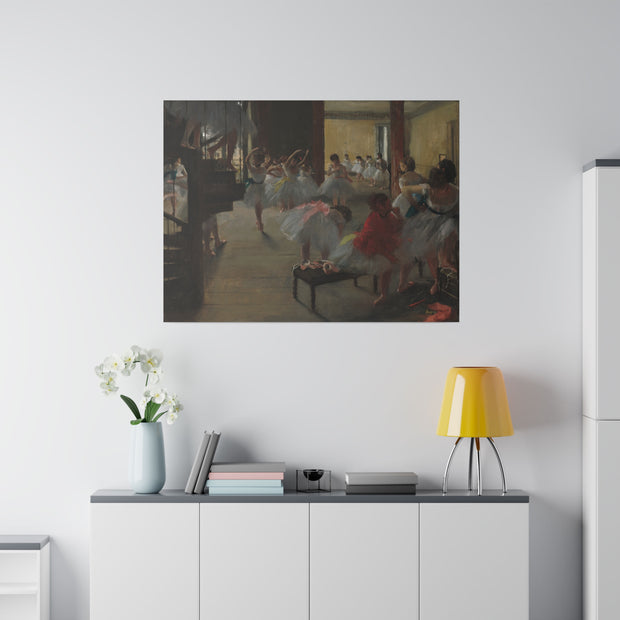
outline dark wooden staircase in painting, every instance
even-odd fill
[[[191,258],[189,224],[164,211],[164,308],[170,310],[183,307],[191,297],[192,285],[190,268],[191,264]]]
[[[238,171],[223,169],[224,159],[206,159],[202,150],[182,149],[183,162],[188,174],[188,223],[164,211],[164,312],[178,310],[191,310],[200,306],[204,297],[205,262],[210,257],[203,251],[203,224],[221,212],[232,211],[234,202],[243,198],[245,186],[237,181]],[[209,240],[205,238],[204,242],[208,245]]]

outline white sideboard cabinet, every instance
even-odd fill
[[[529,497],[522,492],[486,492],[481,496],[455,490],[446,495],[431,490],[413,495],[348,495],[338,491],[322,494],[286,493],[282,497],[185,495],[182,491],[166,491],[153,495],[137,495],[128,491],[97,491],[91,498],[91,620],[171,620],[340,620],[344,619],[437,620],[458,616],[459,620],[528,620],[529,599],[528,540]],[[477,597],[483,579],[484,595]]]
[[[620,328],[618,324],[618,308],[620,304],[620,287],[618,283],[618,267],[620,263],[620,160],[596,160],[584,167],[583,179],[583,494],[584,620],[617,620],[620,612],[620,539],[617,532],[620,518],[620,489],[617,482],[617,473],[620,468],[620,408],[617,397],[618,352],[620,348]]]
[[[0,537],[0,618],[9,620],[50,620],[50,545],[48,536],[32,536],[5,535]]]

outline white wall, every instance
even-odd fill
[[[581,357],[580,193],[582,164],[594,158],[620,157],[618,3],[609,2],[381,2],[121,2],[14,2],[4,6],[0,30],[2,217],[2,408],[0,434],[0,532],[51,534],[54,620],[83,620],[88,617],[88,501],[94,489],[125,487],[129,413],[119,400],[100,397],[93,368],[106,354],[136,344],[164,349],[168,388],[175,388],[187,407],[177,425],[165,428],[169,487],[182,487],[203,428],[222,431],[221,456],[286,460],[291,471],[300,465],[332,468],[337,483],[348,470],[414,469],[425,487],[438,487],[451,440],[434,435],[446,371],[451,365],[498,365],[504,370],[516,434],[500,441],[510,486],[531,492],[531,620],[575,620],[580,617],[581,541],[580,405]],[[461,100],[462,276],[460,324],[163,324],[162,319],[162,236],[161,219],[162,99],[269,99],[457,99]],[[322,389],[309,391],[307,376],[321,374]],[[487,481],[497,487],[496,473],[489,467]]]

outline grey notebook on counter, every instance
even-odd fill
[[[345,494],[416,494],[416,485],[402,484],[380,484],[378,485],[346,485]]]
[[[204,457],[194,491],[194,493],[201,494],[205,493],[205,488],[208,475],[212,465],[213,459],[220,437],[220,433],[214,432],[211,435]]]
[[[210,432],[205,431],[188,478],[185,489],[185,493],[192,494],[196,486],[201,467],[207,448],[211,434]]]
[[[416,485],[418,482],[418,477],[416,473],[412,472],[352,472],[350,473],[345,473],[345,484],[350,485]]]

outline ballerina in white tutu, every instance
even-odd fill
[[[345,219],[340,211],[326,202],[329,198],[322,196],[318,199],[298,206],[287,212],[281,226],[281,230],[285,237],[300,244],[302,267],[310,261],[310,254],[311,248],[315,248],[320,254],[322,260],[326,260],[338,245],[342,237],[345,224]]]
[[[174,161],[167,164],[164,168],[164,210],[177,218],[186,222],[188,221],[188,173],[182,162],[181,157],[177,157]]]
[[[404,218],[412,217],[417,211],[415,207],[417,203],[413,195],[409,192],[403,192],[403,187],[416,185],[427,182],[426,178],[416,172],[416,165],[415,160],[411,157],[407,156],[399,163],[400,172],[398,181],[401,192],[394,200],[392,205],[399,209]]]
[[[374,176],[377,170],[374,162],[371,156],[367,154],[366,159],[365,166],[364,170],[362,174],[363,180],[370,181],[374,180]]]
[[[344,157],[342,161],[342,165],[344,166],[347,171],[347,173],[351,173],[353,164],[350,159],[348,153],[344,153]]]
[[[377,162],[377,170],[371,184],[379,189],[389,189],[389,185],[390,177],[385,160],[380,161],[382,162]]]
[[[397,251],[400,244],[403,221],[399,210],[392,208],[388,196],[382,193],[376,193],[369,197],[370,212],[361,231],[343,238],[342,242],[329,257],[339,268],[356,273],[378,275],[380,296],[374,301],[375,305],[383,303],[386,299],[394,265],[398,262]]]
[[[331,162],[327,171],[327,176],[320,188],[320,193],[327,196],[331,199],[334,206],[346,206],[346,202],[354,193],[352,181],[345,168],[340,161],[338,155],[334,153],[330,157]]]
[[[356,178],[358,181],[362,179],[362,174],[365,168],[364,162],[362,157],[359,154],[356,158],[355,162],[352,167],[351,172],[352,174],[356,175]]]
[[[384,187],[386,179],[389,186],[389,175],[387,163],[383,158],[381,152],[378,152],[376,159],[374,163],[375,168],[375,172],[373,176],[370,180],[370,185],[380,188]]]
[[[256,219],[256,228],[262,233],[264,228],[262,218],[265,196],[265,181],[270,161],[269,155],[263,147],[256,147],[250,152],[246,158],[246,162],[250,176],[249,177],[243,201],[247,207],[254,208]]]
[[[304,202],[304,194],[301,186],[298,181],[297,176],[308,155],[308,150],[296,149],[286,160],[280,164],[280,169],[269,169],[273,176],[281,175],[275,180],[270,180],[267,184],[265,190],[265,200],[268,205],[278,207],[281,212],[288,210]]]
[[[300,168],[298,177],[297,179],[302,191],[305,200],[309,201],[316,199],[319,195],[319,187],[312,177],[312,169],[308,163],[304,163]]]
[[[439,290],[438,274],[440,257],[446,240],[459,235],[455,217],[459,201],[459,188],[448,182],[445,171],[437,167],[432,169],[429,176],[429,183],[403,187],[404,191],[423,195],[423,200],[419,205],[419,213],[408,219],[403,228],[402,243],[399,253],[401,267],[398,289],[401,293],[413,284],[406,281],[413,262],[418,257],[425,257],[434,281],[430,290],[430,295],[435,295]]]

